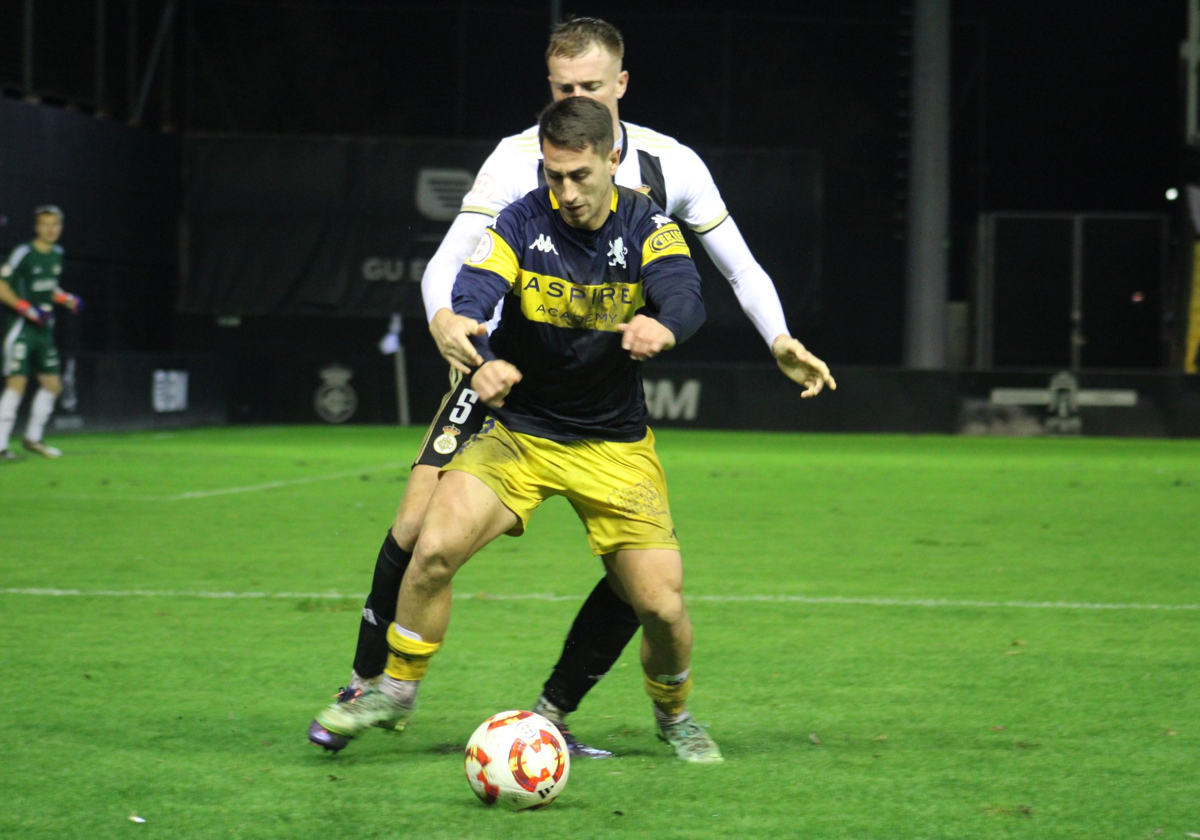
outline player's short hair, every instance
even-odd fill
[[[575,58],[588,51],[593,45],[600,46],[618,59],[624,59],[624,42],[621,33],[612,25],[598,18],[572,16],[552,28],[546,55],[547,63],[551,57]]]
[[[590,145],[598,155],[607,156],[614,147],[613,115],[605,104],[585,97],[569,97],[547,106],[540,114],[538,124],[539,145],[548,141],[552,145],[581,152]]]
[[[59,206],[51,204],[46,204],[35,207],[34,214],[35,220],[43,215],[55,215],[62,219],[65,215]]]

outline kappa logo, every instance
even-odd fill
[[[544,253],[552,253],[559,254],[554,245],[549,235],[540,233],[536,240],[529,246],[529,250],[536,249]]]
[[[615,241],[610,241],[610,249],[607,255],[610,259],[608,265],[613,266],[619,265],[623,268],[627,266],[625,258],[628,252],[628,248],[624,245],[622,237],[617,237]]]
[[[651,218],[655,223],[657,229],[661,229],[664,225],[672,223],[672,219],[666,215],[660,214],[656,214]]]

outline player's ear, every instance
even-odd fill
[[[627,88],[629,76],[628,71],[622,70],[617,77],[617,85],[616,98],[621,99],[625,94]]]

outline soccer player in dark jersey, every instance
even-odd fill
[[[56,244],[62,233],[63,213],[57,206],[45,205],[35,209],[35,237],[32,242],[17,247],[0,269],[0,324],[3,337],[0,371],[5,378],[5,387],[0,399],[0,464],[18,459],[10,449],[9,441],[29,377],[36,374],[40,388],[34,397],[23,440],[24,449],[48,458],[60,458],[62,451],[43,442],[43,431],[62,388],[59,357],[53,335],[53,306],[57,304],[77,313],[82,305],[80,298],[63,291],[59,285],[63,261],[63,249]]]
[[[624,42],[618,29],[597,18],[572,18],[554,28],[545,56],[553,100],[578,96],[602,102],[610,110],[619,162],[615,183],[644,193],[696,234],[784,374],[803,386],[803,398],[837,386],[826,365],[792,336],[772,280],[754,258],[703,161],[693,150],[662,133],[618,119],[618,103],[626,92],[629,73],[623,69]],[[348,700],[380,680],[387,656],[386,631],[394,617],[396,597],[440,473],[462,443],[479,430],[486,412],[465,375],[479,360],[470,339],[484,327],[473,320],[454,317],[450,296],[458,271],[480,241],[485,229],[502,209],[546,182],[541,148],[536,127],[502,140],[483,164],[473,188],[422,277],[422,293],[432,336],[451,366],[451,386],[417,455],[392,525],[378,553],[370,591],[362,614],[350,681],[337,693],[337,703]],[[612,753],[580,742],[565,722],[591,688],[608,672],[639,627],[635,613],[603,576],[587,597],[569,631],[560,656],[536,701],[535,710],[558,724],[573,755],[603,759]],[[310,741],[334,750],[338,742],[314,721],[309,728]]]
[[[548,185],[503,209],[457,277],[452,298],[455,316],[478,321],[487,317],[503,297],[507,301],[495,332],[474,338],[482,362],[471,377],[471,387],[492,410],[484,426],[447,465],[431,500],[388,634],[389,656],[382,683],[321,712],[316,719],[325,730],[346,740],[379,723],[403,729],[415,707],[417,690],[432,656],[441,645],[449,621],[452,577],[475,552],[502,534],[521,535],[536,508],[549,496],[565,495],[584,524],[593,553],[602,558],[610,584],[632,607],[643,630],[642,665],[659,735],[686,762],[711,763],[723,760],[718,746],[688,711],[692,630],[682,595],[682,562],[642,390],[640,363],[690,337],[704,320],[699,276],[679,228],[649,198],[613,183],[620,157],[613,144],[612,116],[605,104],[585,98],[568,98],[548,106],[538,123]]]

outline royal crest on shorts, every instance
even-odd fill
[[[453,425],[443,426],[442,433],[433,441],[433,448],[436,453],[443,455],[447,455],[455,451],[458,446],[458,437],[461,433],[460,429]]]

